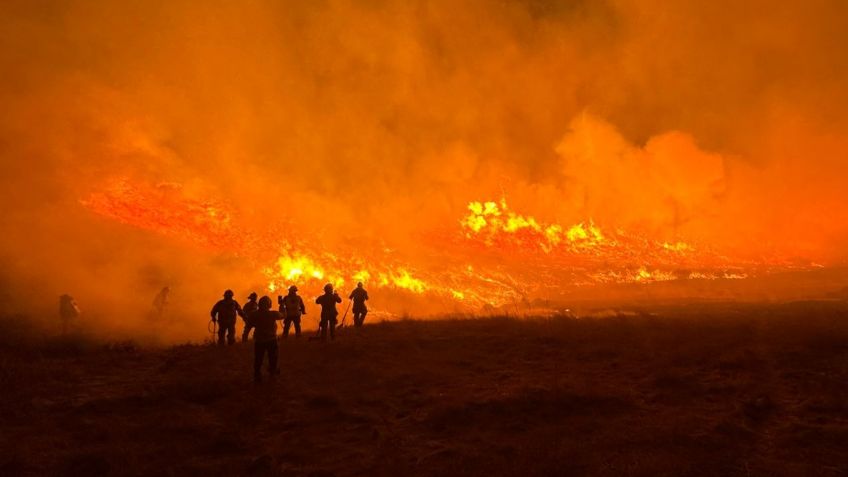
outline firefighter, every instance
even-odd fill
[[[329,327],[331,341],[334,338],[334,333],[337,322],[337,318],[338,312],[335,305],[342,302],[341,297],[334,290],[332,284],[327,283],[324,287],[324,294],[316,298],[316,303],[322,306],[320,326],[321,330],[321,339],[326,341],[327,331]]]
[[[155,320],[161,319],[167,306],[169,302],[168,297],[169,299],[170,289],[167,285],[159,291],[152,302],[151,315]]]
[[[244,314],[239,304],[233,298],[233,290],[226,290],[224,293],[224,298],[216,303],[211,310],[212,321],[218,323],[218,344],[223,346],[225,334],[227,337],[227,343],[231,345],[235,343],[235,333],[236,315],[244,317]]]
[[[298,339],[301,335],[301,315],[306,313],[304,302],[301,297],[297,294],[298,288],[293,285],[289,287],[289,293],[284,297],[280,297],[278,300],[280,304],[280,311],[284,313],[284,317],[283,338],[287,338],[291,325],[294,323],[295,335]]]
[[[272,304],[271,300],[268,296],[264,296],[258,300],[258,310],[251,314],[249,320],[255,329],[254,338],[254,381],[258,383],[262,382],[261,370],[264,359],[264,356],[267,352],[268,358],[270,375],[279,375],[278,360],[278,346],[276,336],[277,326],[276,322],[282,319],[282,315],[277,311],[271,310]]]
[[[357,327],[361,327],[364,323],[365,315],[366,317],[368,311],[365,302],[369,299],[367,291],[363,287],[363,283],[359,282],[356,287],[351,293],[349,297],[353,302],[352,312],[353,310],[354,325]]]
[[[81,313],[73,297],[67,294],[64,294],[59,297],[59,313],[62,324],[62,334],[65,335],[69,332],[70,328],[75,325],[75,322],[79,317]]]
[[[248,296],[248,300],[243,307],[243,313],[244,328],[242,336],[242,342],[246,342],[248,340],[250,332],[253,327],[250,316],[258,310],[257,295],[254,291]]]

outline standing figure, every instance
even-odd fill
[[[245,342],[248,340],[250,332],[253,327],[250,316],[258,310],[257,295],[254,291],[248,297],[248,302],[246,302],[243,308],[243,313],[244,328],[242,336],[242,341]]]
[[[272,304],[271,300],[268,296],[264,296],[258,300],[258,310],[251,314],[248,320],[255,329],[254,338],[254,380],[258,383],[262,381],[261,374],[261,370],[264,356],[267,352],[269,365],[269,374],[274,375],[279,374],[278,361],[278,346],[276,336],[277,326],[276,322],[282,319],[282,315],[278,311],[271,310]]]
[[[294,324],[295,331],[295,335],[298,339],[301,334],[301,315],[306,313],[304,302],[301,297],[297,294],[298,288],[294,285],[289,288],[289,293],[284,297],[279,300],[280,304],[280,311],[284,313],[284,317],[283,338],[287,338],[291,325]]]
[[[354,325],[357,327],[361,327],[364,323],[365,315],[366,317],[368,311],[365,302],[369,299],[367,291],[363,287],[363,283],[359,282],[356,287],[351,293],[349,297],[353,302],[353,311]]]
[[[151,310],[150,314],[153,319],[157,320],[161,319],[164,313],[165,309],[169,302],[168,300],[170,292],[170,289],[167,285],[158,292],[153,301]]]
[[[74,323],[81,313],[73,297],[67,294],[64,294],[59,297],[59,313],[62,324],[62,334],[66,335],[74,324]]]
[[[233,298],[233,293],[231,289],[224,292],[224,298],[216,303],[211,310],[212,321],[217,322],[219,326],[218,333],[218,344],[223,346],[225,333],[227,337],[227,343],[231,345],[235,343],[235,327],[237,315],[244,317],[244,314],[239,304]]]
[[[342,302],[341,297],[333,290],[333,286],[329,283],[324,286],[324,294],[320,296],[316,299],[316,303],[322,307],[320,324],[321,330],[321,336],[322,340],[326,340],[328,326],[330,331],[330,338],[334,340],[334,333],[337,322],[337,318],[338,312],[335,305]]]

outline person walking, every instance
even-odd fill
[[[353,308],[352,308],[355,327],[361,327],[364,323],[365,316],[367,315],[368,310],[365,303],[369,298],[367,291],[363,288],[363,283],[359,282],[356,287],[351,293],[349,297],[353,303]]]
[[[297,294],[298,288],[293,285],[289,289],[289,293],[280,299],[281,312],[284,312],[283,338],[287,338],[292,324],[294,325],[295,333],[295,337],[299,338],[301,335],[301,315],[306,314],[305,306],[302,298]]]
[[[225,334],[227,339],[227,343],[231,345],[235,343],[235,333],[236,315],[244,317],[244,313],[237,301],[232,298],[234,294],[232,290],[225,290],[223,299],[218,301],[213,307],[210,314],[213,322],[218,322],[218,344],[223,346]]]
[[[252,325],[250,320],[250,316],[258,310],[257,295],[254,291],[248,297],[248,302],[246,302],[243,308],[243,315],[244,327],[242,335],[242,342],[246,342],[248,340]]]
[[[277,325],[277,321],[282,320],[282,315],[277,311],[271,310],[272,304],[271,300],[268,296],[264,296],[258,300],[258,310],[250,315],[248,319],[254,329],[254,380],[257,384],[262,382],[261,370],[266,353],[268,357],[268,371],[271,376],[279,375],[278,358],[278,346],[276,337]]]
[[[67,294],[64,294],[59,297],[59,313],[62,325],[62,334],[66,336],[72,328],[76,326],[76,322],[81,314],[81,312],[77,304],[72,296]]]
[[[329,328],[330,340],[334,339],[335,328],[337,321],[338,312],[335,305],[342,302],[341,297],[334,290],[332,284],[327,283],[324,287],[324,294],[316,298],[316,303],[322,307],[320,324],[321,332],[321,339],[325,341],[327,336],[328,327]]]

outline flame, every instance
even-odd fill
[[[291,257],[287,255],[283,255],[279,257],[277,264],[278,268],[278,275],[282,278],[289,281],[299,281],[303,279],[312,279],[323,280],[325,274],[322,268],[309,258],[304,256],[298,257]]]
[[[108,183],[102,190],[91,194],[85,199],[81,201],[82,205],[99,214],[122,223],[168,236],[177,237],[208,247],[229,249],[242,247],[242,239],[233,224],[234,212],[220,202],[208,199],[198,199],[190,196],[179,183],[160,183],[154,186],[142,183],[132,183],[126,178],[117,178]]]
[[[667,250],[674,252],[686,252],[694,250],[692,246],[684,242],[679,241],[674,243],[663,242],[662,247]]]
[[[590,220],[588,225],[581,223],[573,225],[565,229],[559,224],[545,224],[530,216],[521,215],[510,210],[504,198],[499,203],[492,201],[481,202],[475,201],[468,203],[467,210],[471,212],[459,222],[465,230],[465,237],[470,238],[481,238],[489,245],[493,244],[499,234],[514,234],[523,244],[536,246],[545,252],[550,252],[561,245],[567,245],[574,248],[587,248],[596,246],[604,242],[604,236],[600,229]]]
[[[657,241],[618,229],[605,230],[590,219],[574,224],[549,223],[512,210],[505,201],[473,201],[467,204],[467,214],[459,220],[459,226],[424,239],[431,252],[429,256],[400,254],[387,247],[371,246],[327,251],[307,236],[295,239],[277,231],[260,236],[258,232],[239,229],[239,214],[212,199],[198,199],[178,185],[166,184],[151,186],[118,179],[80,202],[94,212],[125,224],[245,257],[276,257],[260,268],[269,292],[286,289],[289,285],[318,290],[327,282],[339,289],[353,288],[358,281],[381,295],[404,294],[475,309],[526,302],[532,297],[544,296],[561,287],[579,287],[618,283],[635,285],[674,280],[693,280],[746,279],[760,265],[776,266],[779,262],[749,262],[733,260],[706,247],[681,240]]]
[[[573,226],[568,229],[565,234],[569,242],[577,246],[586,247],[598,245],[604,242],[604,237],[599,228],[590,222],[588,226],[586,226],[582,223]]]
[[[266,268],[265,273],[274,289],[285,287],[289,284],[305,284],[309,286],[323,286],[326,282],[338,289],[354,285],[358,282],[373,287],[405,290],[419,295],[434,288],[402,265],[372,265],[370,268],[362,263],[363,259],[341,259],[333,254],[325,253],[314,254],[292,250],[284,250],[277,259],[275,266]]]

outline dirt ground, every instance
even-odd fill
[[[189,344],[163,349],[140,349],[130,344],[101,345],[44,338],[18,324],[0,345],[0,475],[174,475],[260,475],[323,476],[472,475],[747,476],[848,476],[848,302],[832,301],[773,305],[733,304],[679,306],[597,318],[509,319],[386,322],[342,332],[333,344],[289,339],[281,344],[282,376],[257,386],[252,383],[252,343],[225,348]]]

